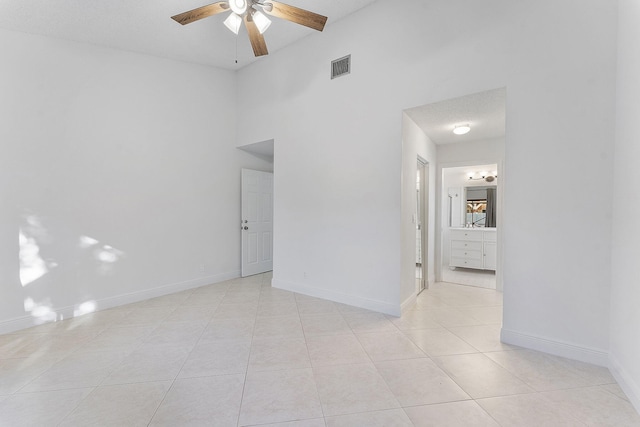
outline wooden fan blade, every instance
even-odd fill
[[[265,40],[263,36],[259,31],[255,23],[249,14],[245,14],[244,19],[245,26],[248,32],[249,37],[254,53],[256,57],[268,55],[268,52]]]
[[[225,1],[222,1],[194,9],[171,17],[172,19],[181,24],[184,25],[194,22],[207,17],[221,13],[229,9],[229,4]]]
[[[274,1],[268,0],[264,2],[265,8],[264,7],[265,12],[273,16],[287,20],[322,32],[327,20],[326,16],[321,15],[302,9]],[[273,5],[270,9],[269,5]]]

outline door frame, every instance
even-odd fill
[[[419,173],[420,185],[420,189],[418,190],[417,209],[420,217],[416,219],[420,230],[421,272],[421,283],[417,286],[416,295],[429,288],[428,277],[428,265],[429,255],[428,251],[429,209],[429,163],[420,156],[417,156],[417,173],[416,179]]]

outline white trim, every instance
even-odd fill
[[[609,368],[612,374],[636,410],[640,413],[640,384],[636,383],[631,376],[618,361],[614,355],[609,354]]]
[[[114,296],[95,301],[97,311],[108,309],[153,298],[204,286],[240,277],[240,271],[236,270],[231,272],[193,279],[139,291]],[[0,334],[9,333],[28,328],[41,324],[33,316],[27,315],[21,317],[0,321]],[[67,306],[54,309],[57,320],[61,320],[73,318],[76,306]]]
[[[413,293],[410,297],[405,300],[401,305],[401,314],[403,315],[409,310],[415,306],[417,299],[417,294]]]
[[[271,283],[274,288],[285,290],[324,299],[349,305],[374,311],[394,316],[399,317],[401,313],[401,309],[400,304],[396,305],[381,301],[374,300],[314,287],[276,279],[274,278]]]
[[[570,343],[550,339],[521,333],[503,328],[501,330],[501,341],[505,343],[543,352],[600,366],[609,367],[609,353],[603,350],[580,346]]]

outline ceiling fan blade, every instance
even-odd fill
[[[263,36],[259,31],[255,23],[249,14],[245,14],[244,18],[244,22],[248,32],[249,37],[254,53],[256,57],[268,55],[268,52],[265,40]]]
[[[229,9],[229,4],[225,1],[218,2],[201,7],[170,17],[180,24],[185,25],[194,22],[207,17],[221,13]]]
[[[273,16],[287,20],[322,32],[327,20],[326,16],[321,15],[302,9],[275,1],[268,0],[264,2],[265,12]],[[273,5],[270,8],[269,5]]]

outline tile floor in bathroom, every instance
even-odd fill
[[[269,274],[233,280],[0,336],[0,426],[310,426],[617,426],[640,426],[640,418],[607,369],[499,343],[502,306],[502,294],[492,290],[440,283],[419,295],[416,307],[400,319],[352,307],[271,288]]]

